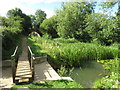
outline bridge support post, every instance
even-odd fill
[[[34,59],[34,54],[31,54],[31,64],[32,76],[32,81],[34,81],[34,77],[35,73],[34,71],[35,67],[34,68],[34,63],[35,57]]]
[[[13,56],[11,56],[12,66],[12,71],[13,83],[15,83],[15,64],[16,66],[15,61],[15,57]]]

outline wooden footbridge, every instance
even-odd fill
[[[13,55],[11,55],[12,61],[12,67],[13,83],[15,83],[16,84],[24,82],[33,82],[33,81],[37,82],[49,80],[67,79],[72,81],[72,79],[68,77],[60,77],[56,72],[47,61],[47,57],[46,56],[42,59],[43,61],[41,62],[40,57],[38,61],[37,58],[34,58],[34,54],[32,52],[30,48],[27,44],[27,42],[26,38],[23,38],[22,41],[22,51],[20,56],[19,53],[18,46],[17,46]]]
[[[33,56],[31,50],[29,46],[27,48],[27,43],[26,38],[23,38],[22,41],[22,52],[20,56],[19,55],[18,50],[18,46],[17,46],[15,51],[13,55],[11,56],[12,58],[12,67],[13,81],[14,83],[27,82],[32,82],[34,79],[34,74],[33,76],[34,72],[34,69],[32,59],[33,61]]]

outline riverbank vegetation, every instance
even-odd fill
[[[34,37],[30,38],[30,36],[28,39],[30,46],[35,47],[31,49],[34,51],[35,55],[40,56],[44,55],[45,53],[49,56],[48,59],[48,60],[55,69],[58,69],[58,73],[61,75],[65,76],[71,73],[72,72],[71,69],[73,67],[80,67],[84,66],[87,62],[92,61],[99,61],[97,62],[102,63],[103,66],[106,71],[107,72],[102,75],[106,76],[98,80],[94,83],[94,87],[97,88],[117,88],[118,77],[119,73],[118,71],[119,63],[119,59],[116,58],[120,58],[120,53],[119,55],[120,50],[118,48],[118,44],[114,44],[110,46],[105,46],[92,43],[86,43],[80,42],[76,40],[72,39],[64,39],[60,38],[54,39],[50,40],[52,39],[39,38],[37,42]]]
[[[94,84],[94,88],[118,88],[119,83],[118,85],[119,80],[119,76],[120,68],[119,70],[120,59],[111,59],[109,60],[98,60],[98,62],[102,63],[102,64],[105,69],[105,77],[101,77],[103,78],[97,80]]]
[[[78,84],[74,81],[73,82],[65,80],[57,80],[55,81],[48,81],[41,83],[36,83],[26,84],[13,86],[11,89],[20,88],[26,87],[34,89],[32,88],[49,88],[47,89],[56,88],[84,88],[82,86]]]
[[[80,65],[84,65],[84,63],[88,62],[86,61],[94,60],[111,59],[120,57],[119,52],[120,52],[118,48],[118,47],[111,45],[113,46],[104,46],[92,43],[86,43],[80,42],[76,40],[72,39],[64,39],[60,38],[51,40],[49,39],[39,38],[37,42],[35,42],[34,36],[33,38],[29,38],[27,39],[31,40],[31,44],[34,43],[32,47],[34,47],[33,50],[36,56],[40,51],[41,53],[40,47],[45,52],[47,53],[49,57],[49,61],[55,63],[57,67],[58,66],[62,66],[60,65],[71,67],[79,67]]]

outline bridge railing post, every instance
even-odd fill
[[[32,79],[34,80],[35,71],[33,70],[35,70],[34,63],[35,57],[34,59],[34,54],[32,54],[32,61],[31,59],[32,63],[31,61],[32,65],[31,64],[32,72]]]
[[[12,67],[12,71],[13,83],[15,83],[15,58],[16,57],[12,56],[11,57],[12,62],[11,60]]]
[[[28,58],[30,63],[30,67],[32,72],[32,82],[34,79],[34,67],[35,69],[34,64],[34,59],[35,61],[34,55],[31,50],[29,46],[28,47]]]

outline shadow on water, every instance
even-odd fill
[[[79,83],[86,88],[92,88],[94,81],[95,81],[100,78],[103,77],[103,74],[105,70],[104,69],[101,64],[95,61],[91,61],[87,63],[81,68],[82,67],[78,68],[75,68],[70,76],[71,77],[78,83]]]

